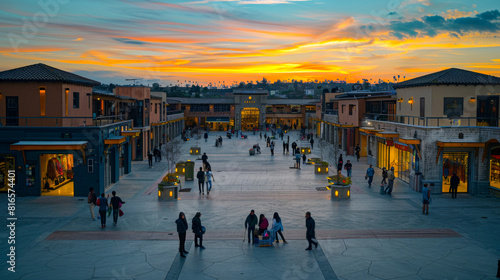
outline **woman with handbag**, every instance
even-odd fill
[[[101,227],[104,228],[106,227],[106,215],[107,209],[109,206],[109,205],[107,197],[105,197],[105,193],[102,193],[100,197],[97,199],[97,206],[99,206],[99,213],[101,217]],[[108,193],[108,197],[109,199],[109,195]]]

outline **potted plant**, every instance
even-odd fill
[[[176,200],[177,198],[177,186],[179,182],[179,177],[176,175],[172,173],[168,173],[168,174],[164,176],[162,180],[158,185],[158,196],[159,200]]]
[[[340,174],[332,176],[328,177],[327,177],[329,185],[329,187],[331,191],[331,200],[335,200],[350,199],[350,185],[352,182],[350,177],[344,177],[344,176]]]
[[[316,163],[314,167],[316,175],[317,174],[328,174],[329,169],[328,166],[329,166],[328,162],[323,161],[319,161],[321,162]]]

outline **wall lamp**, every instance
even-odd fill
[[[476,98],[474,97],[470,97],[470,98],[469,102],[474,103],[476,100]],[[1,98],[1,94],[0,92],[0,96]]]
[[[413,97],[410,97],[410,99],[408,101],[409,104],[413,104]]]
[[[399,98],[398,100],[397,98],[397,102],[402,103],[403,102],[403,98]]]

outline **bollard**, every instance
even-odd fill
[[[497,278],[500,278],[500,260],[498,260],[497,273]]]

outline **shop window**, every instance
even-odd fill
[[[15,160],[14,156],[7,154],[0,154],[0,191],[3,192],[7,191],[9,187],[8,186],[8,178],[9,180],[8,174],[9,170],[15,170]]]
[[[73,92],[73,108],[79,108],[80,103],[80,99],[79,92]]]
[[[347,105],[342,105],[341,109],[341,113],[344,113],[344,109],[346,106]]]
[[[497,188],[500,188],[500,148],[496,148],[498,149],[494,149],[491,151],[490,160],[490,186]]]
[[[42,195],[59,196],[74,196],[74,188],[73,179],[74,175],[73,170],[74,165],[73,154],[42,154],[40,157],[40,161],[42,189]]]

